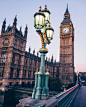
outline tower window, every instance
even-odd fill
[[[15,49],[17,46],[17,40],[15,40],[14,47]]]
[[[62,72],[65,72],[65,67],[62,67]]]
[[[22,47],[23,43],[20,43],[20,50],[22,50]]]
[[[5,44],[8,44],[8,39],[5,39]]]
[[[26,70],[24,70],[23,73],[23,78],[26,78]]]
[[[11,68],[10,77],[13,77],[13,68]]]
[[[67,45],[69,45],[69,40],[65,41],[67,42]]]
[[[69,68],[67,66],[66,71],[67,72],[69,72]]]
[[[15,54],[13,52],[12,64],[16,63],[15,62]]]
[[[19,78],[19,76],[20,70],[18,68],[17,71],[16,77]]]
[[[65,79],[65,75],[62,75],[62,79],[64,80]]]
[[[63,47],[65,44],[65,40],[63,40]]]
[[[18,63],[20,66],[21,60],[21,55],[19,55],[19,59]]]
[[[69,78],[67,74],[66,76],[66,80],[69,80]]]
[[[63,48],[63,54],[65,54],[65,48]]]
[[[6,62],[6,57],[7,53],[2,53],[1,60],[1,62]]]
[[[0,68],[0,77],[3,77],[4,69],[5,68]]]

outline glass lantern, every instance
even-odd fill
[[[49,23],[49,27],[46,28],[46,32],[45,30],[48,40],[52,40],[53,38],[54,29],[50,26],[50,21]]]
[[[48,24],[50,19],[50,12],[51,11],[47,10],[47,5],[45,5],[45,9],[41,11],[45,14],[45,24]]]
[[[41,12],[41,5],[38,13],[37,11],[34,15],[34,27],[38,29],[42,29],[44,26],[44,22],[45,24],[44,19],[45,21],[45,16],[43,12]]]

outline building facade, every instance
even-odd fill
[[[21,26],[19,31],[17,28],[17,16],[16,18],[15,16],[14,21],[12,26],[8,26],[6,30],[6,18],[3,22],[1,31],[0,40],[0,86],[4,86],[19,85],[30,87],[32,86],[32,87],[34,86],[35,74],[37,68],[40,69],[41,57],[40,59],[39,54],[38,52],[36,56],[35,54],[35,50],[34,49],[32,54],[30,51],[32,50],[29,48],[29,52],[27,52],[25,51],[26,47],[27,35],[28,30],[27,26],[25,27],[24,36],[22,33],[21,28]],[[47,68],[48,69],[49,69],[50,76],[54,78],[54,77],[58,77],[59,67],[59,63],[58,63],[55,61],[53,61],[53,55],[52,58],[48,60],[47,56],[45,62],[45,72]]]
[[[60,61],[59,72],[59,76],[60,78],[63,82],[65,86],[68,86],[68,84],[73,84],[74,82],[74,29],[73,24],[70,18],[70,14],[68,10],[68,5],[66,11],[67,12],[65,12],[63,21],[62,22],[60,26]]]

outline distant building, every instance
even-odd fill
[[[2,27],[0,38],[0,85],[3,86],[20,85],[29,87],[34,86],[35,74],[37,67],[39,71],[40,67],[41,57],[40,59],[39,54],[38,52],[36,56],[35,53],[35,49],[32,54],[30,51],[31,50],[29,47],[29,52],[27,52],[25,51],[26,47],[27,34],[28,30],[27,26],[25,27],[24,36],[22,33],[21,28],[21,26],[19,31],[17,28],[17,19],[15,16],[14,21],[12,26],[8,26],[6,30],[6,20],[4,20]],[[49,68],[50,76],[54,78],[54,77],[58,77],[59,71],[59,63],[57,63],[55,59],[55,61],[53,61],[53,55],[52,58],[48,60],[46,56],[45,67],[45,72],[47,68],[48,70]]]
[[[86,82],[86,72],[79,72],[79,73],[81,80],[85,80]]]

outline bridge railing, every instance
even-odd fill
[[[80,86],[76,85],[71,88],[67,90],[56,95],[56,99],[58,99],[58,107],[70,107],[70,106],[76,95],[78,91],[79,87]]]
[[[71,88],[67,90],[56,95],[52,97],[47,100],[41,100],[29,98],[27,98],[19,100],[19,104],[15,106],[17,107],[21,107],[23,103],[23,107],[26,107],[27,103],[29,105],[34,105],[30,107],[72,107],[72,105],[77,93],[78,93],[79,87],[80,86],[76,85]]]

